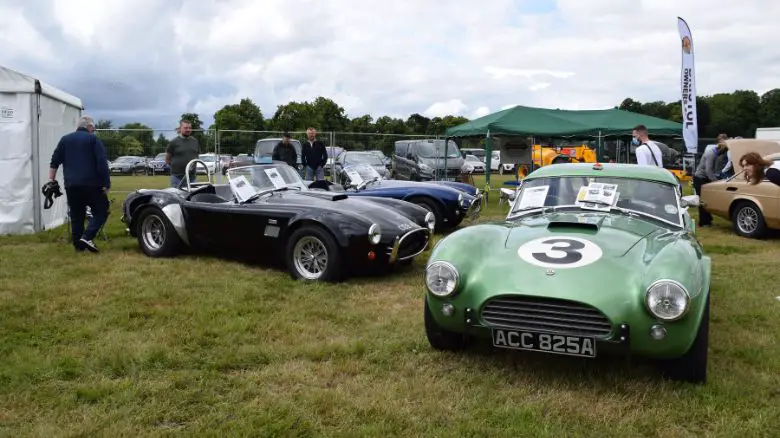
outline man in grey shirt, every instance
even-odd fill
[[[698,165],[694,174],[693,181],[694,188],[696,195],[701,196],[701,189],[702,185],[712,182],[717,181],[717,175],[721,169],[717,169],[718,156],[728,151],[728,147],[724,141],[720,141],[717,145],[708,145],[701,157]],[[699,205],[699,222],[700,226],[710,226],[712,223],[712,215],[703,207]]]
[[[166,151],[167,152],[165,162],[170,166],[171,178],[171,187],[178,188],[184,178],[186,166],[190,161],[199,157],[200,153],[200,146],[198,140],[191,136],[192,130],[191,123],[186,120],[180,120],[179,135],[170,142]],[[196,179],[196,166],[192,167],[190,177],[190,182]]]

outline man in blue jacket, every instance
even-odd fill
[[[84,116],[80,118],[77,130],[62,137],[51,157],[49,179],[55,180],[57,170],[61,164],[63,168],[65,190],[70,211],[72,242],[77,251],[89,250],[93,252],[99,252],[93,240],[107,220],[109,205],[107,194],[110,188],[110,181],[108,163],[104,146],[99,138],[94,134],[95,124],[91,116]],[[84,226],[86,207],[91,207],[92,217],[85,231]]]

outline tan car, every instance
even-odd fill
[[[700,200],[711,214],[731,221],[735,233],[743,237],[756,238],[762,237],[768,229],[780,229],[780,187],[765,180],[757,185],[750,185],[745,181],[741,166],[738,161],[744,153],[756,151],[768,160],[780,161],[780,142],[767,140],[745,139],[726,140],[728,145],[734,168],[734,176],[724,180],[706,184],[702,186]]]

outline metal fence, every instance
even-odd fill
[[[137,163],[122,170],[112,169],[112,175],[150,175],[167,174],[162,165],[168,145],[178,134],[175,129],[112,129],[95,129],[96,135],[103,141],[109,162],[126,161]],[[243,154],[254,156],[260,149],[270,154],[274,145],[282,139],[283,131],[221,130],[193,130],[192,136],[199,140],[201,154],[216,154],[216,164],[214,170],[214,178],[219,182],[223,182],[223,171],[231,157]],[[438,139],[442,136],[324,131],[317,133],[316,138],[325,144],[330,159],[326,168],[326,175],[333,175],[335,158],[341,150],[380,151],[388,158],[392,157],[396,141],[407,139]],[[289,132],[293,140],[302,145],[308,140],[306,131]]]

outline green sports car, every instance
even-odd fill
[[[440,240],[431,253],[425,272],[424,324],[428,340],[435,350],[457,350],[480,338],[496,347],[593,358],[599,353],[611,351],[658,359],[666,376],[676,380],[706,383],[711,261],[696,238],[694,223],[687,210],[689,205],[695,205],[696,197],[683,197],[674,175],[666,169],[628,164],[550,164],[527,175],[514,197],[505,222],[474,225],[457,231]]]

